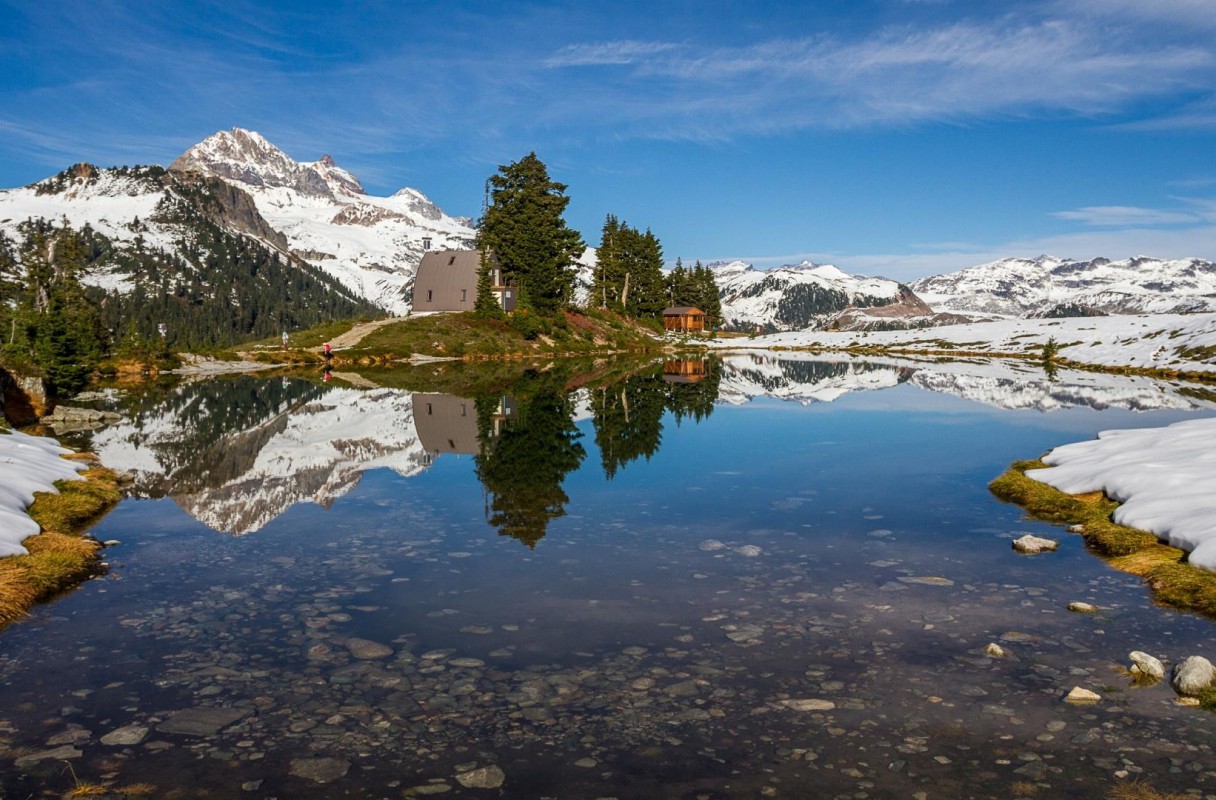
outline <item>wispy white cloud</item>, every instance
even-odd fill
[[[688,123],[716,134],[810,128],[837,128],[1051,114],[1106,115],[1122,112],[1138,101],[1210,86],[1216,71],[1216,47],[1209,43],[1168,43],[1099,31],[1070,19],[1031,20],[1006,17],[988,22],[962,22],[930,28],[885,28],[861,39],[848,41],[822,36],[695,51],[690,46],[651,44],[628,52],[628,59],[608,60],[616,43],[603,44],[604,64],[629,64],[630,71],[608,78],[607,98],[597,95],[602,117],[618,124],[633,121],[650,126],[661,135],[679,137]],[[643,105],[614,101],[641,93],[653,101]],[[560,51],[548,65],[567,66]],[[581,45],[587,53],[599,52],[593,45]]]
[[[545,67],[560,67],[602,65],[622,65],[631,64],[679,49],[675,43],[622,40],[601,43],[579,44],[572,44],[562,48],[544,61]]]
[[[1196,215],[1183,212],[1127,206],[1092,206],[1073,210],[1054,212],[1053,216],[1059,219],[1082,222],[1089,225],[1098,226],[1162,225],[1182,223],[1194,223],[1199,219]]]

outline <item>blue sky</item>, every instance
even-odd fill
[[[848,271],[907,279],[1010,255],[1216,257],[1216,0],[1047,0],[1023,3],[976,0],[855,0],[831,2],[409,2],[145,2],[54,0],[0,4],[0,187],[29,184],[80,160],[105,165],[168,162],[216,130],[238,126],[259,131],[299,161],[329,153],[377,195],[413,185],[453,214],[478,215],[485,179],[500,165],[535,150],[573,198],[566,217],[593,245],[606,212],[655,231],[671,260],[744,258],[762,267],[808,259],[835,263]]]

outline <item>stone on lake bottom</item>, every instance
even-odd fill
[[[358,638],[349,638],[345,644],[353,657],[362,660],[373,660],[387,658],[393,654],[393,649],[385,645],[369,640]]]
[[[83,755],[82,751],[69,744],[52,749],[39,751],[19,757],[14,762],[16,767],[21,768],[46,760],[54,760],[58,761],[79,758]]]
[[[493,789],[501,787],[505,780],[505,773],[498,767],[492,765],[457,774],[456,779],[461,785],[467,788],[476,788]]]
[[[174,712],[169,718],[157,726],[157,730],[164,732],[200,736],[211,736],[253,712],[247,709],[201,707]]]
[[[1211,685],[1216,675],[1216,670],[1208,659],[1201,656],[1189,656],[1173,668],[1172,685],[1177,693],[1184,696],[1196,696],[1204,689]]]
[[[1163,680],[1165,673],[1164,666],[1161,661],[1153,656],[1141,651],[1134,651],[1128,655],[1133,665],[1130,670],[1134,675],[1155,680]]]
[[[1029,534],[1027,534],[1017,539],[1012,542],[1013,549],[1025,554],[1035,554],[1047,551],[1054,551],[1058,549],[1058,543],[1052,540]]]
[[[935,576],[907,576],[898,578],[899,581],[905,583],[932,586],[940,586],[944,587],[953,586],[954,582],[946,578]]]
[[[1064,699],[1070,703],[1095,703],[1101,700],[1101,696],[1094,692],[1080,687],[1074,687]]]
[[[327,783],[344,776],[350,768],[350,762],[342,759],[327,757],[311,758],[295,759],[291,762],[290,774],[294,776],[312,780],[318,783]]]
[[[735,549],[735,552],[746,557],[759,557],[763,552],[760,547],[753,545],[745,545]]]
[[[1073,612],[1091,614],[1100,611],[1099,607],[1093,605],[1085,602],[1075,601],[1068,604],[1068,610]]]
[[[139,744],[146,736],[149,729],[143,726],[133,724],[122,727],[102,736],[99,741],[104,745],[118,746]]]
[[[837,707],[833,701],[814,698],[806,699],[794,699],[781,701],[782,705],[792,710],[802,712],[825,711],[832,710]]]
[[[989,643],[984,649],[985,654],[993,658],[1004,658],[1009,656],[1009,652],[998,644],[994,643]]]
[[[709,539],[702,542],[698,545],[699,549],[707,552],[711,552],[723,549],[727,546],[720,541],[715,539]]]

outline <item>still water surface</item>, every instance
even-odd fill
[[[444,367],[370,376],[390,388],[363,388],[305,378],[234,378],[111,395],[103,404],[125,414],[125,422],[71,439],[136,477],[134,491],[94,532],[122,542],[108,551],[110,571],[0,635],[0,797],[57,796],[82,780],[121,788],[143,783],[155,797],[506,797],[510,798],[1103,797],[1122,779],[1216,796],[1216,724],[1208,713],[1176,706],[1168,686],[1132,687],[1119,669],[1135,649],[1172,661],[1212,650],[1212,622],[1153,606],[1139,580],[1110,570],[1064,530],[1034,522],[990,496],[985,485],[1011,462],[1110,428],[1158,425],[1213,412],[1212,398],[1148,380],[1064,373],[1054,377],[1008,365],[827,362],[749,353],[711,362],[560,365],[541,371]],[[1027,531],[1061,540],[1060,552],[1030,558],[1012,552],[1009,540]],[[1060,700],[1075,685],[1101,692],[1100,704],[1074,707]],[[1067,612],[1075,599],[1102,607],[1095,616]],[[1005,660],[983,655],[990,641],[1011,651]]]

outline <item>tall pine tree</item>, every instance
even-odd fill
[[[517,287],[520,306],[544,314],[553,314],[567,305],[572,298],[575,260],[583,251],[584,245],[580,235],[566,225],[563,214],[570,200],[565,195],[566,185],[551,180],[544,164],[533,152],[514,163],[500,166],[499,171],[489,179],[489,203],[479,226],[476,245],[479,250],[494,253],[497,257],[505,280]]]

